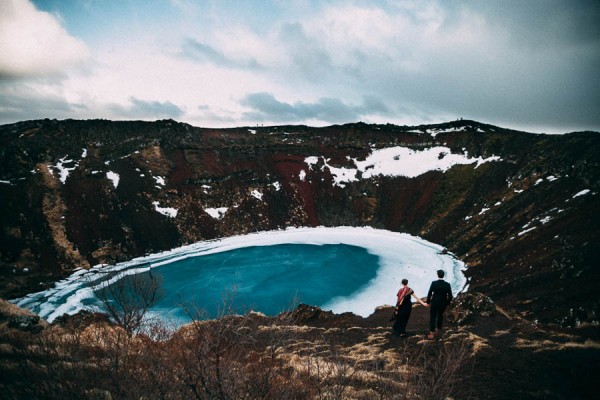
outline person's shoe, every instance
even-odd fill
[[[435,337],[434,332],[429,332],[428,337],[427,335],[427,339],[431,340],[435,339]]]

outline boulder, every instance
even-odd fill
[[[8,326],[11,328],[34,333],[39,333],[43,328],[43,326],[39,324],[40,320],[40,317],[36,315],[17,315],[15,316],[10,316],[8,319]]]
[[[47,325],[46,321],[42,319],[37,315],[26,309],[21,308],[3,299],[0,299],[0,324],[5,324],[10,328],[34,333],[38,333],[44,329]]]
[[[296,322],[300,323],[313,322],[319,320],[323,320],[330,319],[333,315],[333,313],[329,311],[324,311],[318,307],[304,304],[299,304],[293,312],[293,318]]]
[[[448,318],[459,325],[464,325],[472,322],[476,316],[489,317],[496,313],[496,307],[493,301],[487,296],[481,293],[475,292],[460,293],[451,304],[448,310]]]

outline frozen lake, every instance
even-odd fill
[[[299,244],[282,244],[270,246],[254,246],[186,259],[158,267],[151,272],[160,274],[165,295],[152,310],[175,320],[187,319],[186,313],[181,307],[182,303],[192,304],[204,310],[211,316],[216,316],[223,305],[219,300],[225,296],[229,297],[236,312],[241,313],[254,309],[269,315],[275,315],[290,308],[295,301],[315,305],[325,305],[332,299],[356,293],[375,277],[379,264],[379,257],[371,254],[364,248],[342,244],[313,245]]]
[[[378,305],[393,304],[402,279],[406,277],[418,296],[425,297],[437,269],[444,269],[455,294],[463,289],[466,281],[462,271],[465,265],[438,245],[410,235],[369,228],[340,227],[336,228],[302,228],[258,233],[198,243],[111,266],[97,266],[89,270],[80,270],[48,290],[30,295],[14,301],[18,305],[28,308],[50,321],[65,313],[71,314],[83,309],[100,309],[100,303],[92,290],[104,282],[114,282],[128,275],[150,273],[161,276],[164,296],[150,312],[178,324],[190,321],[181,304],[191,304],[206,311],[210,316],[216,316],[225,296],[233,297],[233,304],[236,312],[258,311],[271,315],[285,311],[297,301],[339,313],[348,311],[363,316],[369,316]]]

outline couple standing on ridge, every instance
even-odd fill
[[[444,274],[444,270],[437,270],[438,280],[432,282],[428,294],[426,303],[421,300],[408,285],[408,279],[401,280],[403,287],[399,290],[397,296],[398,298],[393,318],[395,321],[393,325],[393,333],[403,337],[407,337],[406,328],[412,309],[411,295],[422,305],[430,308],[430,330],[428,335],[428,339],[434,339],[436,330],[440,335],[443,321],[443,313],[453,297],[450,284],[443,280]]]

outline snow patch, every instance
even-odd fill
[[[156,211],[168,217],[175,218],[176,218],[178,211],[177,209],[170,207],[160,207],[158,201],[154,201],[152,204],[154,205]]]
[[[402,176],[410,178],[414,178],[430,171],[439,171],[444,172],[456,165],[476,164],[475,169],[484,163],[502,160],[498,156],[470,158],[465,154],[453,154],[448,147],[438,146],[419,151],[404,147],[398,146],[381,149],[373,149],[370,155],[363,161],[356,159],[348,158],[355,163],[356,168],[336,167],[329,165],[329,159],[314,156],[306,157],[304,161],[311,169],[321,158],[324,164],[321,169],[329,168],[334,180],[334,185],[343,187],[347,183],[358,181],[358,172],[362,179],[369,179],[378,176],[388,176],[393,177]]]
[[[448,133],[465,131],[467,127],[465,126],[461,126],[463,127],[455,127],[443,129],[435,128],[429,129],[425,131],[435,138],[438,135],[442,133]]]
[[[252,190],[251,195],[259,200],[261,200],[262,202],[263,195],[264,194],[257,190]]]
[[[112,171],[108,171],[106,174],[106,177],[110,180],[111,180],[115,189],[116,189],[119,183],[120,179],[120,175]]]
[[[298,175],[300,181],[305,181],[306,175],[306,174],[305,170],[301,170],[299,173],[299,177]]]
[[[67,179],[70,174],[70,172],[78,168],[80,162],[75,162],[73,166],[69,167],[65,166],[66,164],[70,164],[75,161],[66,158],[69,156],[65,156],[58,161],[56,165],[53,166],[54,169],[58,170],[59,174],[59,179],[63,185],[65,184]]]
[[[218,208],[206,208],[203,210],[213,218],[216,219],[221,219],[228,210],[228,208],[226,207],[222,207]]]
[[[155,180],[157,185],[164,187],[165,186],[165,182],[164,177],[158,176],[153,176],[153,177]]]
[[[304,161],[309,167],[310,168],[318,163],[319,157],[313,156],[308,156],[310,157],[306,157]]]
[[[525,230],[518,233],[518,236],[521,236],[527,234],[527,233],[536,229],[536,227],[531,227],[533,228],[525,229]]]
[[[357,176],[356,178],[357,173],[357,169],[351,169],[340,167],[342,168],[333,167],[326,164],[325,163],[325,167],[329,168],[331,174],[332,174],[334,181],[334,186],[345,187],[346,183],[358,181]]]
[[[589,189],[585,189],[575,194],[572,198],[576,198],[587,194],[591,192],[590,191]]]

